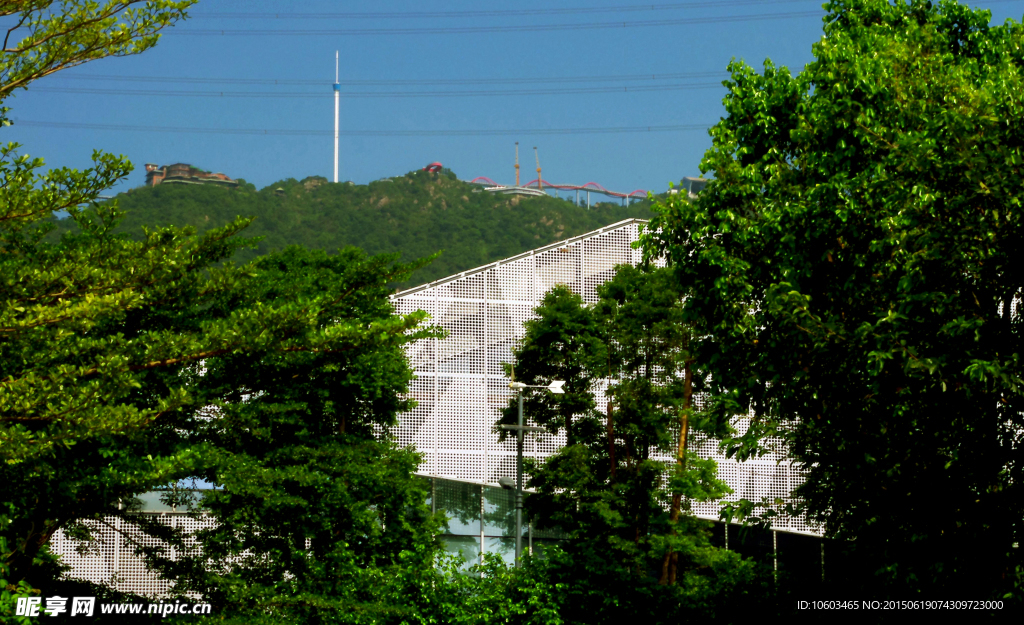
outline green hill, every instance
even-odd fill
[[[237,216],[252,216],[256,218],[244,235],[263,238],[256,249],[240,251],[235,259],[242,261],[293,244],[333,251],[352,244],[372,254],[399,252],[404,262],[442,252],[439,258],[415,274],[410,282],[395,286],[407,287],[437,279],[632,217],[651,217],[647,200],[623,207],[616,203],[601,203],[589,209],[555,197],[504,196],[481,191],[480,187],[457,180],[451,174],[418,171],[365,185],[332,184],[320,177],[284,180],[257,191],[254,186],[243,182],[237,189],[202,185],[164,185],[136,188],[115,198],[127,215],[118,229],[136,235],[142,226],[191,225],[201,231],[226,224]]]

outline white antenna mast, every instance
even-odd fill
[[[338,51],[336,51],[336,78],[333,86],[334,94],[334,174],[333,179],[334,183],[338,183],[339,163],[339,128],[340,104],[339,63],[339,58]]]

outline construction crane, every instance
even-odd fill
[[[534,146],[535,158],[537,166],[537,170],[536,168],[538,178],[537,181],[538,185],[538,189],[543,190],[543,184],[541,174],[541,167],[539,163],[539,158],[536,145]]]
[[[518,159],[518,150],[519,142],[515,142],[515,161],[516,183],[516,187],[520,186],[520,167]]]

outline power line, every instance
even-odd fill
[[[670,85],[637,85],[631,86],[496,90],[428,91],[398,91],[364,92],[342,91],[341,96],[347,99],[382,98],[475,97],[586,94],[630,93],[717,88],[722,86],[720,82]],[[44,93],[65,93],[99,95],[241,98],[329,98],[334,96],[331,92],[309,92],[291,93],[242,91],[137,90],[61,87],[33,87],[32,91]]]
[[[614,134],[706,130],[713,124],[678,124],[671,125],[565,128],[515,129],[411,130],[358,130],[340,131],[341,135],[352,137],[486,136],[526,135]],[[333,136],[333,131],[325,130],[259,129],[183,127],[153,126],[133,126],[118,124],[99,124],[26,120],[14,119],[14,127],[31,127],[85,130],[118,130],[136,132],[158,132],[241,135],[286,136]]]
[[[602,7],[578,7],[531,9],[485,10],[457,11],[359,12],[313,13],[295,12],[274,13],[266,12],[244,12],[228,13],[204,12],[190,15],[190,19],[287,19],[291,20],[312,19],[443,19],[457,18],[466,19],[486,17],[501,18],[532,17],[550,15],[576,15],[610,13],[625,13],[667,11],[714,8],[797,3],[806,0],[717,0],[680,3],[670,3],[635,5],[625,5]],[[985,5],[1009,2],[1019,2],[1019,0],[986,0]],[[820,7],[820,2],[816,0],[812,3]]]
[[[249,35],[264,36],[285,35],[318,36],[409,35],[564,31],[704,24],[730,22],[759,21],[824,16],[823,9],[812,11],[803,11],[748,15],[736,15],[678,18],[651,20],[577,23],[445,27],[345,29],[331,30],[189,29],[178,30],[178,34],[195,35]],[[586,14],[733,7],[796,2],[801,0],[725,0],[716,2],[699,2],[608,7],[592,7],[516,10],[383,13],[202,13],[200,17],[227,19],[363,19],[436,18],[523,17],[545,15]],[[987,0],[987,4],[1016,2],[1020,0]]]
[[[697,2],[610,6],[606,7],[587,7],[501,10],[383,12],[304,13],[300,12],[271,13],[265,12],[222,13],[208,12],[193,14],[190,18],[237,19],[380,19],[463,18],[498,17],[502,18],[561,15],[662,11],[773,4],[801,2],[806,0],[718,0],[713,2]]]
[[[692,25],[700,24],[773,20],[823,16],[823,10],[811,11],[748,15],[697,17],[654,20],[576,23],[509,25],[450,27],[390,28],[312,30],[308,29],[294,30],[274,29],[270,30],[252,29],[181,29],[175,31],[177,35],[215,36],[236,36],[240,35],[263,36],[355,36],[459,34],[469,34],[517,32],[571,31],[622,28]]]
[[[650,74],[600,75],[589,76],[545,77],[419,79],[396,79],[344,80],[344,86],[400,86],[498,84],[539,84],[562,83],[613,82],[635,82],[727,77],[729,72],[723,71]],[[295,86],[322,86],[329,84],[323,79],[290,79],[211,77],[183,77],[62,73],[56,78],[73,80],[154,83],[211,84]]]

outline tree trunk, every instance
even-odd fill
[[[15,583],[20,580],[27,580],[33,571],[33,563],[36,556],[45,544],[49,543],[53,535],[68,519],[63,520],[41,520],[37,523],[34,519],[20,524],[24,529],[24,533],[17,531],[13,532],[19,537],[15,539],[14,545],[8,545],[11,551],[1,554],[5,561],[11,581]]]
[[[614,406],[614,402],[609,402],[607,406],[607,417],[606,426],[609,450],[610,474],[610,481],[614,481],[616,469],[613,414]]]
[[[692,406],[692,378],[691,361],[687,360],[684,366],[684,405],[680,417],[680,433],[677,454],[677,464],[685,471],[686,461],[685,457],[687,448],[688,437],[689,417]],[[678,565],[678,553],[671,550],[666,553],[663,561],[661,577],[658,584],[664,584],[674,585],[676,581]],[[682,493],[674,492],[670,512],[670,520],[673,525],[672,536],[676,536],[675,524],[678,520],[681,512]]]

